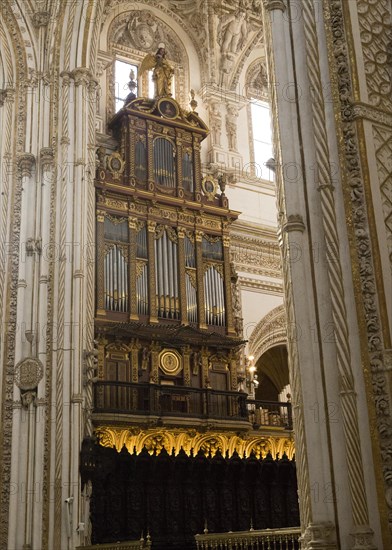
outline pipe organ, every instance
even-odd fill
[[[114,411],[126,415],[167,413],[169,417],[180,413],[192,422],[192,416],[213,414],[238,420],[240,412],[237,391],[237,367],[240,348],[243,342],[235,331],[232,309],[232,270],[229,257],[229,227],[239,214],[229,209],[223,186],[211,177],[201,175],[200,145],[208,133],[207,127],[195,112],[185,112],[170,96],[150,100],[138,98],[131,101],[111,120],[110,129],[118,146],[116,150],[101,147],[98,151],[96,183],[97,240],[96,275],[96,337],[99,343],[98,382],[95,393],[95,407],[101,411]],[[206,403],[206,388],[219,393],[211,395],[211,403]]]

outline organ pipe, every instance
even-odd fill
[[[120,247],[114,244],[108,251],[105,256],[104,265],[104,282],[105,304],[105,308],[112,311],[126,312],[128,308],[128,267]]]
[[[178,297],[179,293],[178,276],[178,262],[177,243],[171,240],[165,230],[159,238],[155,240],[156,277],[156,288],[158,307],[158,315],[164,318],[179,319],[179,301]]]
[[[209,266],[204,275],[205,312],[206,318],[206,322],[208,325],[225,326],[225,309],[224,292],[223,279],[219,272],[214,266]]]

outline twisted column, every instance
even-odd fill
[[[352,370],[345,301],[339,246],[338,226],[335,208],[334,191],[331,180],[331,176],[324,101],[322,95],[322,84],[320,72],[317,32],[313,2],[307,0],[301,4],[306,42],[306,59],[310,88],[314,94],[311,104],[315,151],[317,164],[316,179],[320,193],[320,200],[327,258],[327,268],[329,281],[336,348],[336,357],[339,375],[339,380],[348,469],[349,484],[351,496],[353,521],[355,527],[354,538],[360,531],[362,540],[358,547],[355,541],[355,548],[373,548],[370,535],[369,519],[360,444],[356,397]],[[365,532],[367,535],[366,540],[362,539]]]

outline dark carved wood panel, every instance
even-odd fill
[[[296,472],[295,462],[288,460],[286,456],[276,460],[269,455],[264,459],[257,459],[254,455],[244,459],[235,454],[230,458],[225,458],[219,452],[212,458],[207,456],[201,451],[195,456],[187,456],[182,450],[177,456],[171,455],[164,449],[158,454],[150,455],[145,448],[139,455],[129,453],[125,447],[120,453],[113,449],[103,447],[88,440],[84,441],[81,456],[81,472],[83,484],[91,478],[93,488],[91,502],[92,540],[94,544],[138,539],[149,531],[155,549],[164,550],[171,548],[184,549],[195,548],[194,535],[202,532],[207,525],[209,532],[222,532],[247,530],[252,526],[257,529],[299,526]]]

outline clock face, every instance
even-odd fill
[[[177,105],[171,101],[166,99],[164,99],[159,102],[158,107],[160,114],[166,118],[172,119],[177,117],[179,113]]]
[[[160,367],[165,374],[170,375],[174,375],[178,373],[182,368],[180,361],[180,359],[176,353],[172,351],[168,350],[163,350],[160,355]]]

